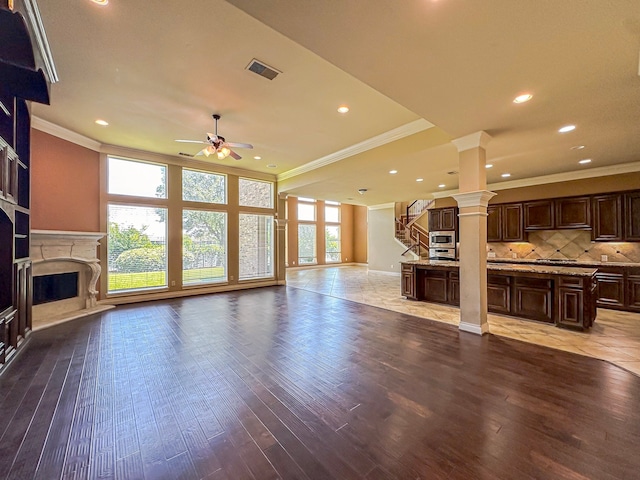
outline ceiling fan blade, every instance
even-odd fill
[[[230,150],[230,152],[229,156],[230,156],[236,160],[240,160],[242,157],[236,153],[232,150]]]
[[[177,139],[179,140],[175,140],[176,142],[185,143],[193,143],[204,144],[208,144],[208,142],[192,140]]]
[[[242,148],[253,149],[253,145],[245,143],[229,142],[225,142],[225,145],[229,147],[238,148]]]

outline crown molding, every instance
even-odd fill
[[[582,170],[529,178],[488,184],[486,188],[495,191],[554,183],[558,183],[576,180],[608,176],[627,173],[640,172],[640,161]],[[458,190],[437,191],[431,194],[435,198],[441,198],[450,197],[458,193]]]
[[[36,40],[37,48],[42,58],[46,75],[49,82],[53,84],[59,81],[53,58],[49,44],[36,0],[24,0],[26,15]]]
[[[62,139],[97,152],[101,152],[102,145],[101,143],[72,131],[35,116],[32,116],[31,121],[31,126],[36,129]]]
[[[423,119],[419,119],[346,148],[282,173],[277,176],[277,180],[282,181],[303,174],[363,152],[373,149],[427,129],[434,127],[435,125]]]

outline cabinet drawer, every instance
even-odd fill
[[[401,271],[404,272],[414,272],[415,268],[415,265],[409,264],[403,264],[405,263],[401,264]]]
[[[583,286],[583,282],[581,277],[560,277],[558,280],[558,285],[561,287],[571,287],[580,288]]]

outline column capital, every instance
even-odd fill
[[[485,149],[487,144],[492,138],[490,135],[483,131],[479,131],[453,140],[451,142],[455,145],[459,152],[465,151],[473,148],[480,147]]]
[[[485,207],[488,205],[488,201],[497,194],[493,192],[485,190],[478,190],[480,191],[475,191],[455,194],[451,195],[457,202],[459,207],[469,207],[480,206]]]

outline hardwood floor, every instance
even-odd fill
[[[459,331],[456,327],[290,287],[271,288],[122,306],[107,312],[35,332],[25,353],[0,378],[0,477],[13,479],[100,478],[193,479],[417,479],[633,479],[640,470],[640,377],[603,361],[491,335],[480,337]]]

